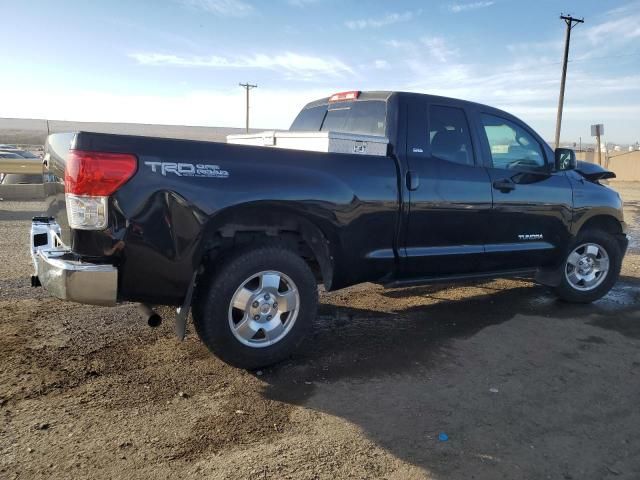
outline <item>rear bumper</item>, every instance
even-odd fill
[[[60,299],[70,301],[88,304],[110,306],[115,304],[117,300],[118,271],[116,267],[106,264],[93,264],[65,258],[70,252],[63,250],[38,250],[34,257],[37,264],[37,276],[42,286],[52,295]]]

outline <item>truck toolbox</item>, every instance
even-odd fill
[[[280,148],[311,151],[330,153],[341,153],[386,156],[389,142],[386,137],[369,135],[344,133],[328,131],[324,132],[312,131],[304,132],[294,131],[266,131],[257,133],[228,135],[226,143],[257,146],[266,146]]]

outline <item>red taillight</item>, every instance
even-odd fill
[[[360,91],[349,91],[347,92],[336,93],[330,97],[329,102],[335,102],[342,101],[355,100],[359,97],[360,93]]]
[[[65,192],[69,194],[92,196],[108,196],[112,194],[135,174],[137,167],[137,159],[134,155],[128,154],[95,152],[75,150],[69,150],[65,171]]]

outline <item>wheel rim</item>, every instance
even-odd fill
[[[606,251],[602,246],[592,243],[586,243],[579,246],[573,250],[567,259],[565,270],[565,277],[572,288],[582,291],[589,291],[598,287],[604,280],[607,276],[610,266],[609,256]]]
[[[253,275],[245,280],[235,292],[231,300],[228,313],[228,319],[231,330],[236,339],[248,347],[261,348],[273,345],[283,339],[289,333],[297,318],[299,310],[300,300],[298,289],[292,279],[283,273],[276,271],[264,271]]]

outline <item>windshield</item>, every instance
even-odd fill
[[[370,101],[344,102],[307,108],[303,109],[296,118],[291,126],[289,131],[326,131],[383,136],[386,132],[386,101],[372,100]]]

